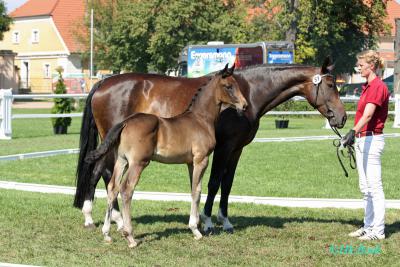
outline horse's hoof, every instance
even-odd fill
[[[192,231],[194,235],[194,239],[196,240],[200,240],[203,236],[198,229],[194,229],[196,230],[192,230]]]
[[[90,224],[84,225],[84,228],[88,230],[92,230],[97,228],[96,227],[95,224],[91,223]]]
[[[136,242],[130,242],[128,245],[129,248],[134,248],[138,246],[138,243]]]
[[[104,242],[108,244],[111,244],[112,242],[112,238],[109,236],[105,236],[104,238]]]
[[[143,240],[141,239],[133,239],[133,241],[129,241],[128,239],[128,247],[131,248],[137,247],[139,244],[143,242]]]
[[[215,229],[211,227],[208,228],[204,230],[204,235],[208,236],[216,234],[215,233]]]
[[[233,234],[234,232],[234,228],[228,228],[223,230],[225,231],[225,232],[229,234]]]

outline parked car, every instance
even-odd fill
[[[362,85],[365,83],[354,83],[350,84],[345,84],[341,87],[340,91],[340,95],[343,96],[360,96],[362,89]],[[394,96],[394,91],[393,87],[394,81],[394,76],[393,75],[389,76],[382,80],[387,84],[389,90],[392,97]]]

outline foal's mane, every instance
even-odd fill
[[[204,87],[212,80],[212,76],[207,82],[207,83],[204,84],[199,87],[196,92],[193,96],[190,103],[186,109],[183,113],[184,113],[190,110],[191,106],[192,107],[198,96]]]

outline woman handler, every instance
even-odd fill
[[[385,83],[377,76],[377,70],[383,67],[383,61],[375,51],[368,50],[362,52],[357,55],[357,65],[362,77],[365,77],[367,81],[362,88],[362,92],[357,107],[354,126],[346,135],[343,139],[344,145],[352,145],[355,141],[356,158],[359,177],[359,186],[363,195],[365,216],[364,214],[364,226],[348,235],[352,237],[357,237],[361,240],[373,240],[385,238],[384,228],[385,202],[381,176],[381,157],[385,144],[383,134],[384,125],[388,114],[388,104],[390,94]]]

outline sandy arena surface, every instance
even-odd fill
[[[29,108],[33,109],[38,108],[51,108],[54,104],[53,102],[37,101],[36,103],[35,101],[27,102],[14,101],[12,105],[12,108]]]

